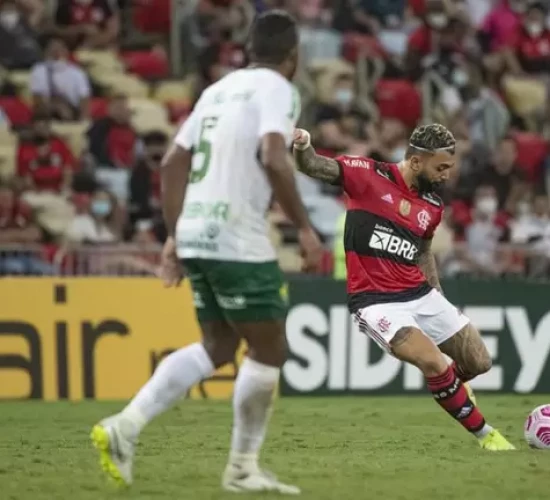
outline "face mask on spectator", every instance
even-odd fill
[[[466,86],[469,82],[469,77],[467,72],[462,69],[459,68],[454,71],[452,75],[453,81],[456,86],[460,88],[462,88]]]
[[[475,209],[480,213],[487,216],[492,216],[497,212],[498,206],[498,202],[496,198],[491,196],[486,196],[481,198],[476,202]]]
[[[100,217],[104,217],[108,216],[111,212],[111,203],[107,200],[100,199],[102,200],[95,200],[92,202],[91,209],[93,215]]]
[[[530,36],[535,37],[537,37],[541,35],[544,30],[544,25],[540,23],[536,22],[530,22],[532,23],[527,23],[525,27]]]
[[[448,24],[448,18],[445,14],[440,12],[428,14],[427,19],[428,25],[433,29],[441,29],[445,28]]]
[[[510,0],[509,3],[510,9],[517,13],[524,13],[526,10],[526,6],[524,0]]]
[[[353,100],[353,91],[350,89],[345,88],[341,88],[336,90],[335,95],[335,99],[337,103],[343,106],[349,106]]]
[[[12,29],[18,24],[20,17],[18,12],[14,10],[8,10],[0,13],[0,23],[7,29]]]

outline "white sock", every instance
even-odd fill
[[[233,403],[234,411],[234,420],[231,447],[230,463],[234,465],[248,466],[256,466],[258,454],[264,440],[271,409],[273,394],[278,382],[280,369],[259,363],[246,357],[241,366],[235,383]]]
[[[483,428],[480,430],[474,433],[475,437],[479,439],[481,439],[488,435],[493,429],[490,425],[486,424],[485,424]]]
[[[201,343],[195,343],[172,353],[163,359],[148,382],[142,387],[138,393],[122,412],[123,415],[133,422],[137,434],[155,417],[168,409],[177,401],[186,394],[189,389],[197,383],[213,374],[215,368],[207,352]]]

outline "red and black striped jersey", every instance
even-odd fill
[[[372,304],[414,300],[430,292],[431,288],[418,265],[419,255],[425,242],[430,240],[441,220],[443,212],[443,201],[434,193],[420,193],[408,188],[396,164],[388,164],[361,157],[340,156],[336,159],[340,168],[340,182],[349,198],[344,237],[344,243],[346,255],[348,304],[352,312]]]

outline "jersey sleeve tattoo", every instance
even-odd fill
[[[419,255],[418,266],[425,276],[427,281],[429,285],[441,291],[441,287],[438,274],[437,266],[435,258],[431,249],[431,239],[425,240],[421,251]]]
[[[342,180],[340,165],[336,160],[316,154],[316,153],[313,147],[308,147],[307,149],[303,150],[294,149],[294,156],[299,170],[310,177],[332,184],[340,184]]]

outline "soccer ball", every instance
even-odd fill
[[[550,449],[550,405],[543,405],[534,409],[528,417],[525,423],[524,430],[525,439],[531,448],[544,449]]]

